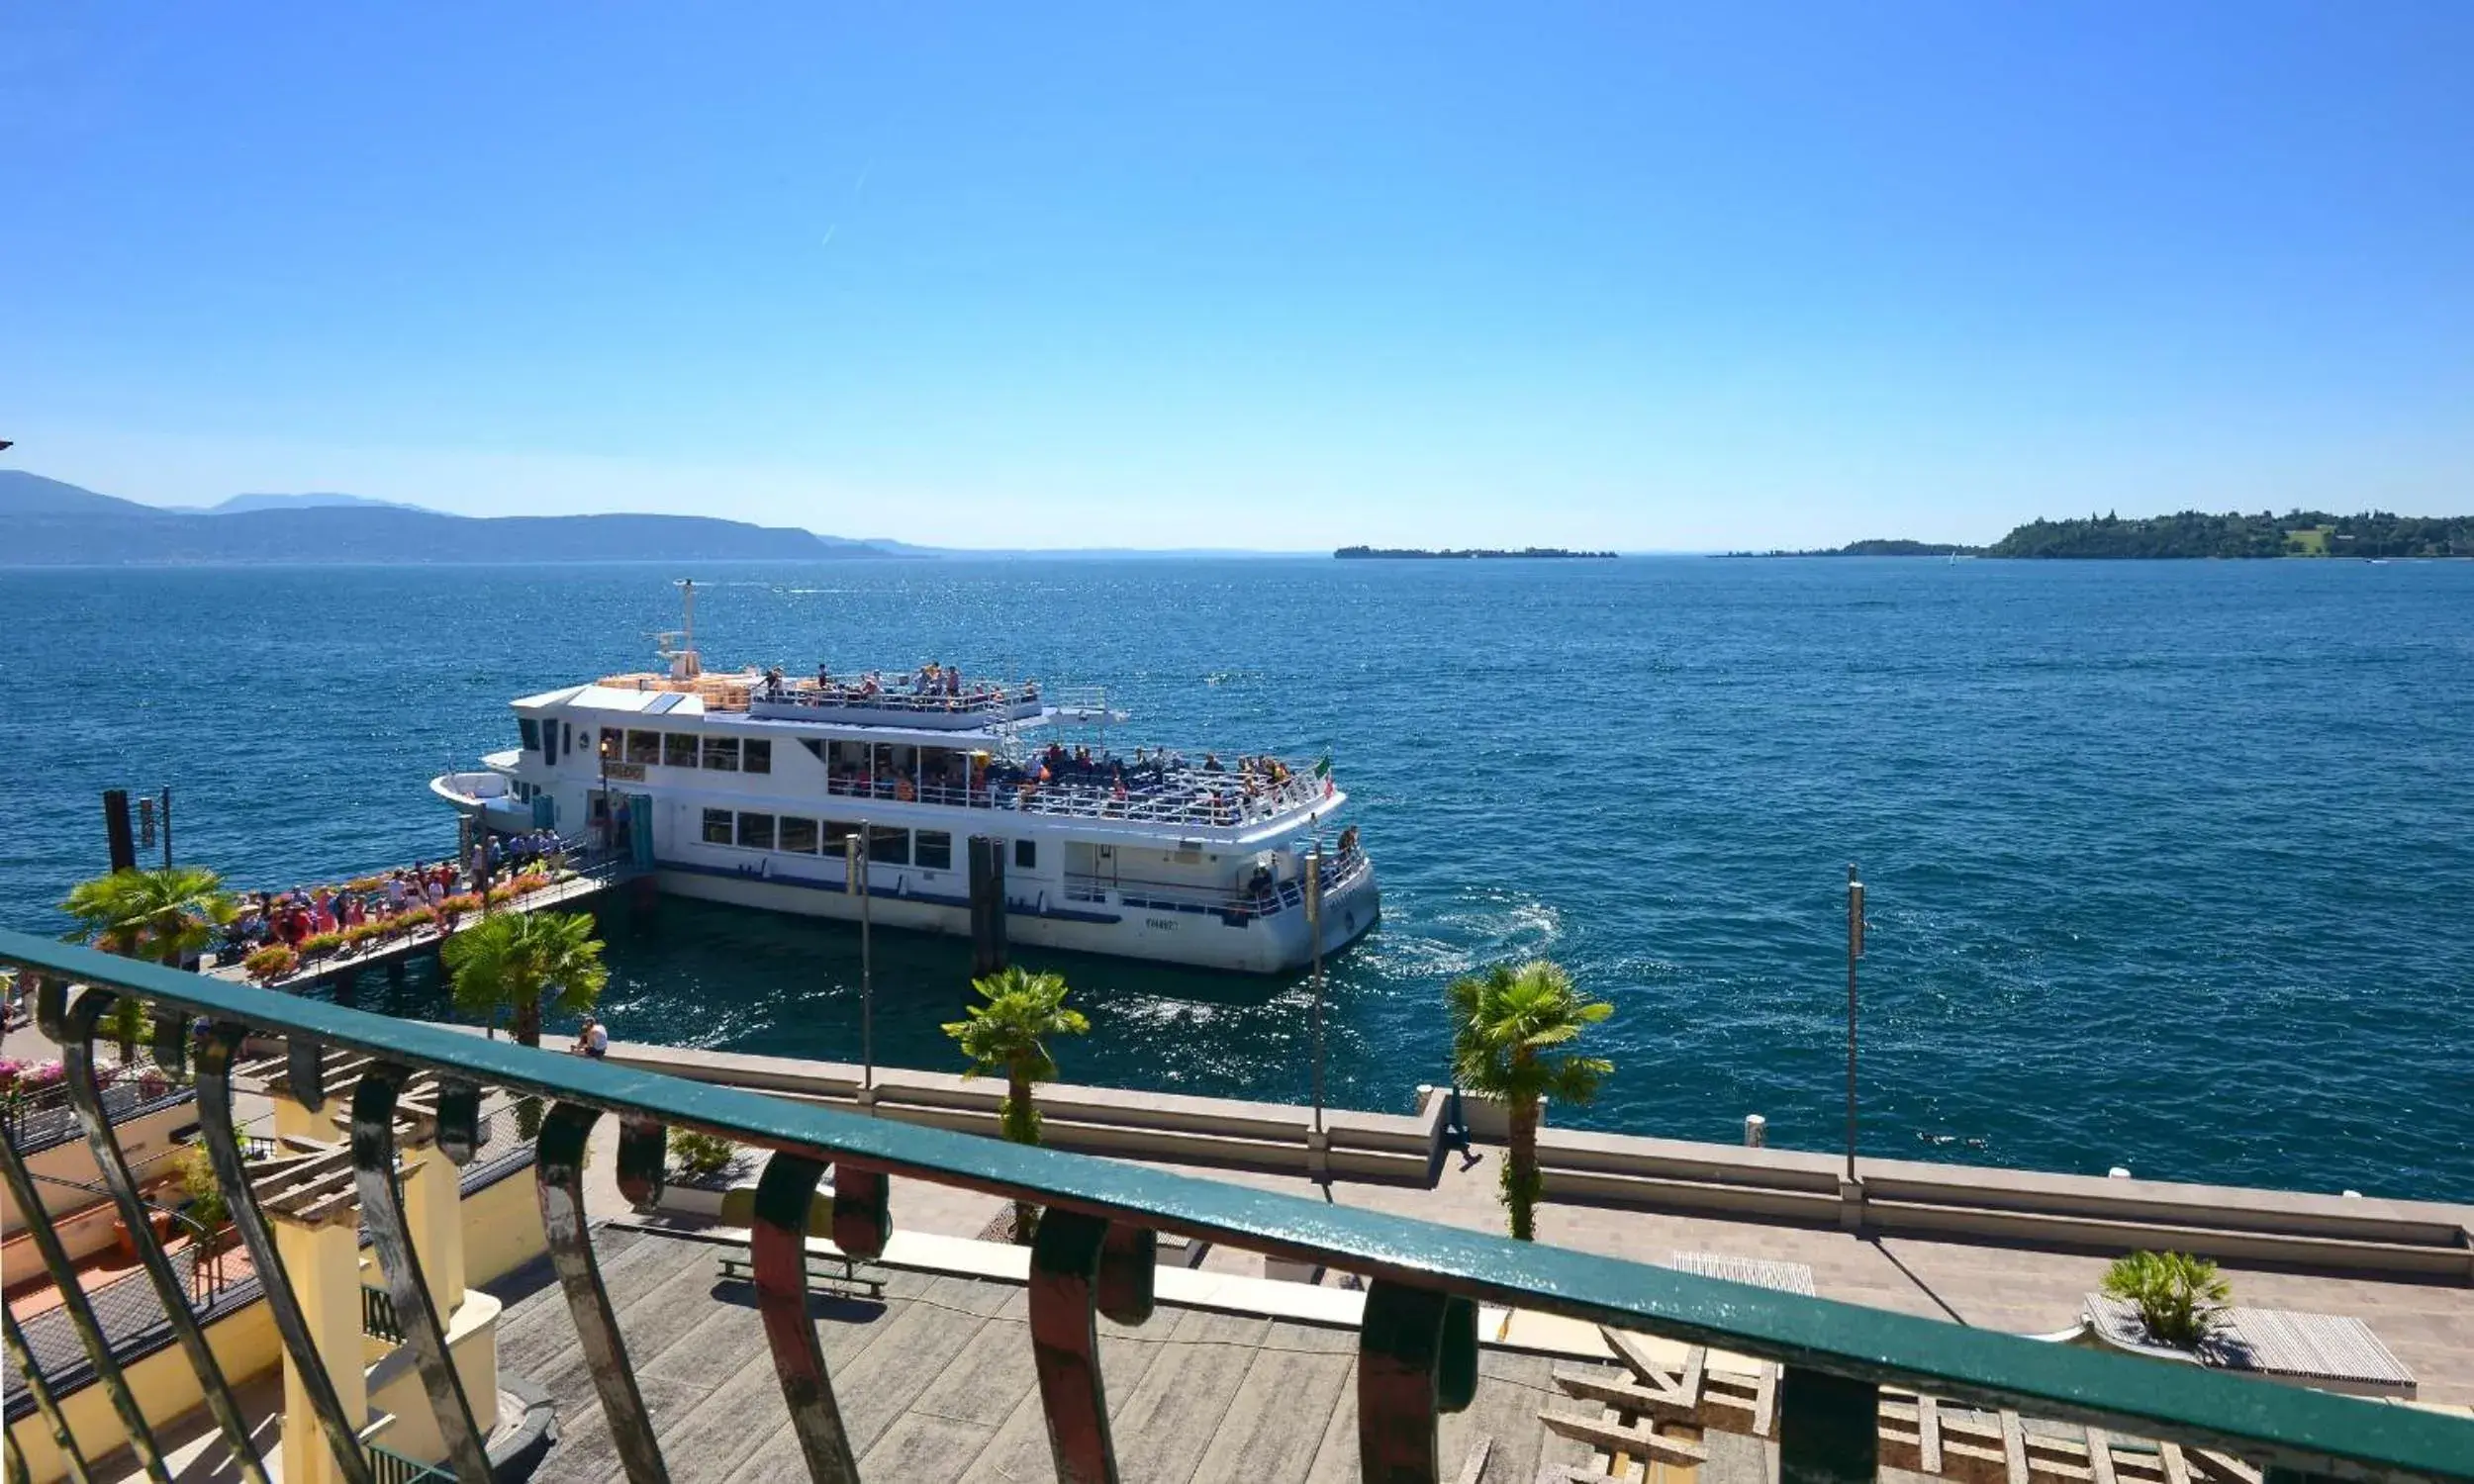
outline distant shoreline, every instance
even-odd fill
[[[1613,551],[1583,551],[1561,548],[1483,549],[1450,549],[1377,548],[1361,545],[1338,548],[1333,554],[1335,559],[1346,560],[1613,560],[1619,555]]]
[[[2419,517],[2376,511],[2341,516],[2319,511],[2210,513],[2188,510],[2169,515],[2124,519],[2116,515],[2027,522],[1988,547],[1895,539],[1866,539],[1837,548],[1805,551],[1730,552],[1726,556],[1863,557],[1868,556],[2017,559],[2141,560],[2207,559],[2437,559],[2474,557],[2474,517]]]

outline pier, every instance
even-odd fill
[[[556,874],[547,885],[510,892],[502,899],[492,899],[484,910],[460,914],[445,924],[433,918],[390,937],[313,957],[305,956],[297,971],[268,980],[252,979],[239,962],[210,962],[203,972],[214,977],[296,993],[319,984],[333,984],[340,996],[349,998],[361,974],[375,970],[386,974],[391,984],[402,982],[407,965],[420,957],[439,954],[449,936],[469,930],[489,916],[591,905],[615,889],[651,877],[622,856],[607,854]],[[500,881],[491,890],[506,891],[510,883]]]

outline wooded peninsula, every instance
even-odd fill
[[[1999,541],[1984,547],[1886,539],[1859,540],[1838,548],[1804,552],[1733,553],[1729,555],[1811,556],[1972,556],[2021,559],[2368,558],[2426,558],[2474,557],[2474,516],[2416,517],[2376,511],[2350,515],[2295,510],[2282,515],[2185,511],[2164,516],[2123,518],[2113,514],[2058,520],[2040,519],[2018,526]]]

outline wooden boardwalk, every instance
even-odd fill
[[[1354,1331],[1163,1306],[1146,1325],[1131,1329],[1100,1320],[1103,1369],[1118,1459],[1128,1484],[1341,1484],[1358,1478]],[[883,1303],[818,1296],[810,1301],[838,1402],[866,1479],[1001,1484],[1054,1477],[1028,1339],[1024,1290],[1011,1284],[895,1270]],[[594,1232],[599,1261],[673,1481],[719,1481],[805,1477],[750,1286],[715,1278],[722,1246],[607,1226]],[[563,1297],[541,1262],[501,1285],[500,1366],[543,1385],[557,1398],[560,1439],[535,1478],[547,1484],[598,1484],[622,1477]],[[1587,1444],[1551,1435],[1537,1413],[1568,1407],[1547,1357],[1484,1349],[1474,1406],[1442,1421],[1444,1477],[1458,1477],[1481,1435],[1491,1442],[1472,1484],[1529,1484],[1591,1461]],[[1763,1445],[1750,1438],[1698,1471],[1711,1484],[1762,1479]]]

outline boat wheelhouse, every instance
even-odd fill
[[[855,920],[861,908],[845,868],[855,840],[873,922],[966,937],[972,932],[971,840],[988,839],[1008,941],[1207,968],[1279,974],[1312,959],[1305,882],[1309,848],[1318,863],[1322,951],[1333,953],[1373,927],[1380,908],[1375,873],[1352,828],[1334,823],[1347,798],[1323,765],[1146,749],[1122,756],[1103,745],[1107,723],[1124,719],[1097,695],[1052,698],[1035,683],[980,681],[937,666],[887,679],[703,672],[694,647],[665,648],[666,670],[608,677],[513,701],[522,746],[483,758],[484,769],[433,779],[432,790],[490,827],[579,831],[632,853],[666,892],[757,907]],[[1102,745],[1067,745],[1076,723],[1094,724]]]

